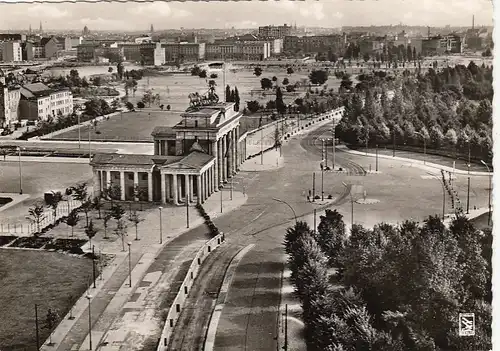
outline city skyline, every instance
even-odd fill
[[[129,3],[81,3],[75,4],[61,3],[35,4],[16,2],[9,0],[0,3],[0,30],[26,30],[30,27],[36,29],[41,19],[44,30],[82,30],[85,25],[91,30],[106,31],[122,30],[127,31],[147,31],[152,24],[157,31],[184,28],[234,28],[238,29],[253,28],[265,25],[279,25],[296,23],[300,26],[315,27],[338,28],[344,26],[364,26],[397,25],[443,27],[447,25],[453,26],[471,26],[473,14],[476,26],[491,26],[493,22],[493,7],[491,1],[453,0],[411,0],[407,1],[393,0],[368,1],[360,2],[340,0],[334,1],[310,1],[298,2],[294,1],[266,2],[155,2],[141,4],[137,2]],[[380,10],[389,7],[391,11]]]

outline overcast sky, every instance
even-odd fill
[[[30,24],[37,29],[41,19],[44,29],[81,29],[86,25],[92,30],[120,30],[127,31],[148,30],[151,24],[157,29],[202,28],[222,28],[227,27],[246,28],[269,24],[298,23],[296,25],[332,27],[363,25],[379,25],[396,24],[440,26],[460,26],[471,25],[474,13],[476,25],[493,25],[493,9],[492,0],[362,0],[278,1],[185,2],[123,3],[81,3],[73,4],[65,3],[57,4],[51,3],[38,4],[19,3],[23,0],[0,0],[0,6],[0,29],[27,29]]]

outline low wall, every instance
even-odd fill
[[[169,342],[176,323],[179,317],[185,302],[189,294],[191,288],[203,262],[207,258],[210,253],[223,243],[224,238],[224,234],[220,232],[220,234],[209,240],[198,252],[192,262],[178,293],[171,306],[168,313],[157,350],[158,351],[167,351],[169,346]]]

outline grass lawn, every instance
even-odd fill
[[[92,260],[85,258],[73,257],[65,254],[40,251],[11,250],[3,249],[0,254],[0,295],[2,299],[2,308],[0,308],[0,349],[5,350],[36,350],[35,317],[34,305],[39,304],[38,311],[40,338],[40,344],[49,337],[49,331],[45,326],[45,318],[49,307],[58,313],[59,318],[63,318],[73,304],[85,291],[89,283],[92,272]]]
[[[151,133],[156,126],[172,126],[179,122],[180,118],[179,112],[167,111],[162,111],[157,108],[147,108],[141,111],[127,112],[110,117],[109,120],[105,120],[98,123],[97,130],[91,129],[90,137],[92,141],[147,141],[152,142],[153,140]],[[52,139],[63,140],[78,140],[78,129],[74,129],[57,135]],[[81,139],[84,143],[88,138],[88,126],[80,128]]]
[[[492,216],[490,225],[488,225],[488,212],[487,212],[483,214],[471,220],[471,221],[474,225],[476,228],[481,230],[487,228],[492,228],[493,223],[493,216]]]

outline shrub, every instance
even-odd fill
[[[315,199],[317,200],[321,198],[319,195],[315,195],[314,198]]]

